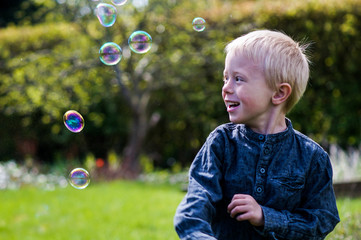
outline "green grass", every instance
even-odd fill
[[[12,190],[0,191],[0,239],[20,239],[24,240],[28,239],[77,240],[103,240],[123,240],[155,240],[178,239],[173,227],[173,217],[177,206],[184,195],[176,187],[162,186],[155,186],[133,182],[113,182],[111,183],[94,184],[83,190],[77,190],[70,187],[53,191],[45,191],[34,188],[27,188],[19,190]]]
[[[328,235],[327,240],[361,240],[361,198],[352,199],[348,198],[341,198],[337,200],[337,204],[341,221],[336,227],[334,231]]]
[[[117,182],[94,184],[83,190],[78,190],[71,187],[59,188],[54,191],[46,191],[35,188],[23,188],[19,190],[0,190],[0,239],[13,240],[47,239],[58,240],[113,240],[117,239],[122,240],[166,240],[178,239],[173,227],[173,217],[177,206],[184,195],[178,188],[165,185],[154,185],[136,182]],[[355,199],[342,198],[337,200],[341,221],[333,232],[328,236],[326,240],[357,240],[361,239],[361,198]]]

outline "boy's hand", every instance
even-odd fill
[[[263,226],[264,224],[264,219],[263,212],[261,207],[252,196],[244,194],[235,194],[231,202],[228,206],[227,211],[228,209],[228,212],[232,218],[236,218],[238,221],[242,221],[247,220],[254,226]]]

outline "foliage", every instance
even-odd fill
[[[358,61],[361,53],[360,29],[361,7],[360,0],[330,1],[309,0],[305,1],[221,1],[149,0],[149,4],[142,7],[134,7],[130,2],[121,8],[115,25],[107,29],[101,26],[92,12],[96,2],[88,1],[57,1],[63,4],[48,0],[34,1],[41,4],[44,23],[33,26],[10,27],[0,30],[0,113],[2,142],[0,146],[1,158],[6,159],[32,153],[44,161],[54,161],[58,158],[83,158],[90,152],[97,157],[106,158],[108,152],[113,150],[120,154],[127,144],[134,113],[134,103],[147,102],[143,110],[146,114],[146,123],[152,125],[141,149],[156,166],[168,168],[170,158],[187,167],[209,133],[218,125],[228,121],[220,94],[224,57],[223,49],[227,42],[253,29],[266,28],[281,30],[298,40],[312,43],[309,51],[312,63],[311,81],[304,97],[289,115],[295,127],[327,147],[331,143],[358,146],[361,141],[361,105]],[[102,65],[98,59],[98,48],[106,41],[113,41],[120,44],[123,49],[123,58],[119,65],[119,72],[114,68]],[[145,30],[153,36],[152,50],[144,55],[137,55],[131,52],[126,44],[127,38],[133,31],[139,29]],[[62,114],[68,109],[74,109],[82,113],[87,125],[82,133],[76,135],[69,132],[62,126]],[[198,33],[192,30],[191,21],[196,16],[204,16],[207,22],[206,31]],[[36,153],[22,150],[25,139],[37,147]],[[119,79],[136,99],[127,100]]]
[[[4,128],[0,129],[4,132],[4,136],[10,136],[6,140],[15,141],[29,138],[34,140],[39,147],[40,157],[44,159],[55,157],[51,153],[55,148],[62,149],[78,147],[87,150],[82,136],[73,136],[63,129],[62,116],[68,109],[76,109],[87,118],[87,127],[91,130],[93,126],[99,126],[107,123],[101,113],[89,112],[92,105],[107,105],[101,110],[105,112],[114,107],[114,112],[118,110],[111,101],[107,104],[109,93],[117,94],[117,89],[111,88],[110,83],[105,80],[107,73],[97,71],[95,60],[97,49],[91,45],[87,36],[81,34],[68,24],[58,24],[56,25],[41,25],[34,27],[23,27],[20,31],[15,28],[8,28],[0,37],[4,40],[0,43],[2,50],[1,55],[3,70],[1,88],[1,101],[4,123]],[[112,129],[113,125],[108,123],[103,129],[106,137],[110,131],[116,135],[122,128]],[[83,46],[88,46],[88,51],[81,50]],[[89,134],[89,140],[94,140],[93,135]]]
[[[0,27],[4,27],[21,23],[25,24],[37,23],[42,16],[38,14],[42,11],[39,11],[40,8],[44,6],[38,1],[14,0],[12,1],[7,1],[3,2],[2,6],[0,9]]]

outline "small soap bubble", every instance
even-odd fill
[[[72,186],[77,189],[83,189],[87,187],[89,185],[90,181],[90,177],[89,172],[82,168],[74,168],[69,174],[69,182],[71,185]]]
[[[192,23],[193,27],[194,30],[198,32],[200,32],[204,31],[206,27],[205,26],[206,21],[202,18],[201,17],[197,17],[195,18],[194,18]]]
[[[101,24],[105,27],[109,27],[113,25],[115,23],[117,11],[115,7],[113,5],[104,3],[99,3],[96,8],[95,11],[98,18]]]
[[[130,36],[128,40],[129,47],[130,47],[132,51],[139,54],[143,54],[147,52],[151,49],[152,42],[152,38],[151,37],[147,32],[143,31],[134,31]]]
[[[112,3],[118,6],[124,5],[127,1],[128,0],[112,0]]]
[[[122,50],[116,43],[112,42],[108,42],[104,44],[103,44],[100,49],[99,52],[100,56],[99,57],[101,61],[102,62],[106,65],[113,65],[118,64],[122,57]]]
[[[74,110],[68,110],[63,116],[63,120],[66,127],[72,132],[77,133],[81,131],[84,127],[84,120],[81,114]]]

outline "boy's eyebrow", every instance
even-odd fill
[[[231,75],[237,75],[246,76],[246,74],[241,71],[239,71],[235,70],[237,71],[233,71],[232,70]],[[228,74],[228,72],[226,71],[224,71],[224,74]]]

